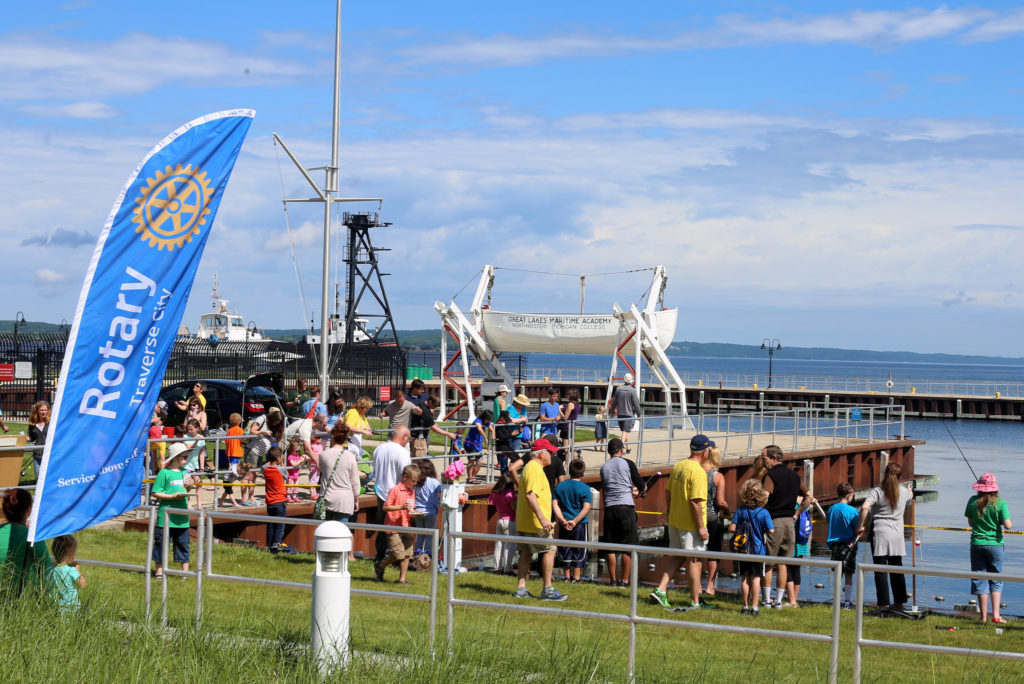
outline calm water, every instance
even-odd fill
[[[916,449],[915,472],[938,476],[939,483],[927,489],[935,492],[936,499],[919,503],[917,509],[917,524],[948,527],[965,527],[964,508],[973,491],[971,487],[974,479],[947,430],[951,431],[976,473],[993,472],[998,476],[1002,497],[1007,500],[1018,530],[1024,527],[1024,424],[979,421],[915,421],[906,422],[906,431],[909,437],[927,442]],[[832,377],[869,377],[886,378],[891,370],[894,377],[922,380],[1024,383],[1024,365],[935,364],[787,360],[775,357],[775,373]],[[927,568],[969,570],[969,533],[919,529],[918,565]],[[918,604],[930,607],[952,609],[954,603],[967,603],[970,598],[969,581],[919,577],[917,584]],[[767,360],[675,357],[673,361],[679,371],[730,374],[767,372]],[[608,368],[610,358],[603,356],[530,354],[529,367]],[[1004,573],[1024,575],[1024,536],[1007,535]],[[800,597],[818,600],[831,599],[828,573],[812,572],[808,579],[806,568]],[[1009,615],[1024,615],[1024,584],[1005,583],[1003,598]],[[867,601],[874,602],[873,581],[869,576],[866,580]],[[909,542],[905,564],[911,563]],[[866,545],[862,544],[861,558],[866,559]],[[823,589],[814,589],[816,583],[826,584]],[[945,597],[943,602],[934,601],[934,596]]]

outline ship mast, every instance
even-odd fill
[[[338,155],[340,120],[341,50],[341,32],[342,0],[337,0],[335,47],[334,93],[331,150],[331,160],[329,165],[320,169],[303,166],[285,144],[276,132],[273,136],[276,143],[280,145],[318,196],[311,198],[285,198],[283,202],[322,202],[324,206],[323,245],[320,342],[319,356],[321,396],[325,396],[329,387],[329,367],[330,319],[329,312],[331,215],[335,202],[381,202],[383,198],[352,198],[338,197]],[[310,170],[325,170],[325,179],[322,189],[310,174]]]

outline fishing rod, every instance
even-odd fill
[[[953,434],[949,428],[947,423],[943,421],[944,426],[963,459],[972,473],[972,474],[977,482],[978,477],[972,467],[963,451],[960,447],[958,443]]]

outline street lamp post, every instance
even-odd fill
[[[20,353],[20,347],[18,341],[18,337],[19,329],[28,324],[22,311],[18,311],[14,323],[14,336],[15,360],[17,360]]]
[[[250,320],[249,324],[246,328],[246,366],[249,367],[249,340],[253,339],[254,335],[260,331],[256,329],[256,324]],[[246,377],[249,378],[249,369],[246,367]]]
[[[780,341],[776,338],[771,339],[765,338],[762,343],[761,350],[767,350],[769,357],[769,370],[768,389],[771,389],[773,385],[773,357],[774,351],[781,350],[781,346]]]

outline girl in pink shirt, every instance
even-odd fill
[[[288,443],[287,464],[287,481],[289,485],[298,483],[301,471],[301,466],[307,461],[306,456],[301,453],[302,441],[294,438]],[[298,487],[288,487],[286,502],[298,502]]]
[[[489,503],[496,508],[498,518],[495,534],[512,536],[516,535],[516,516],[517,494],[514,477],[506,472],[499,477],[488,499]],[[495,573],[509,575],[515,574],[513,570],[513,565],[516,549],[516,544],[507,542],[496,542],[494,549],[494,561]]]

